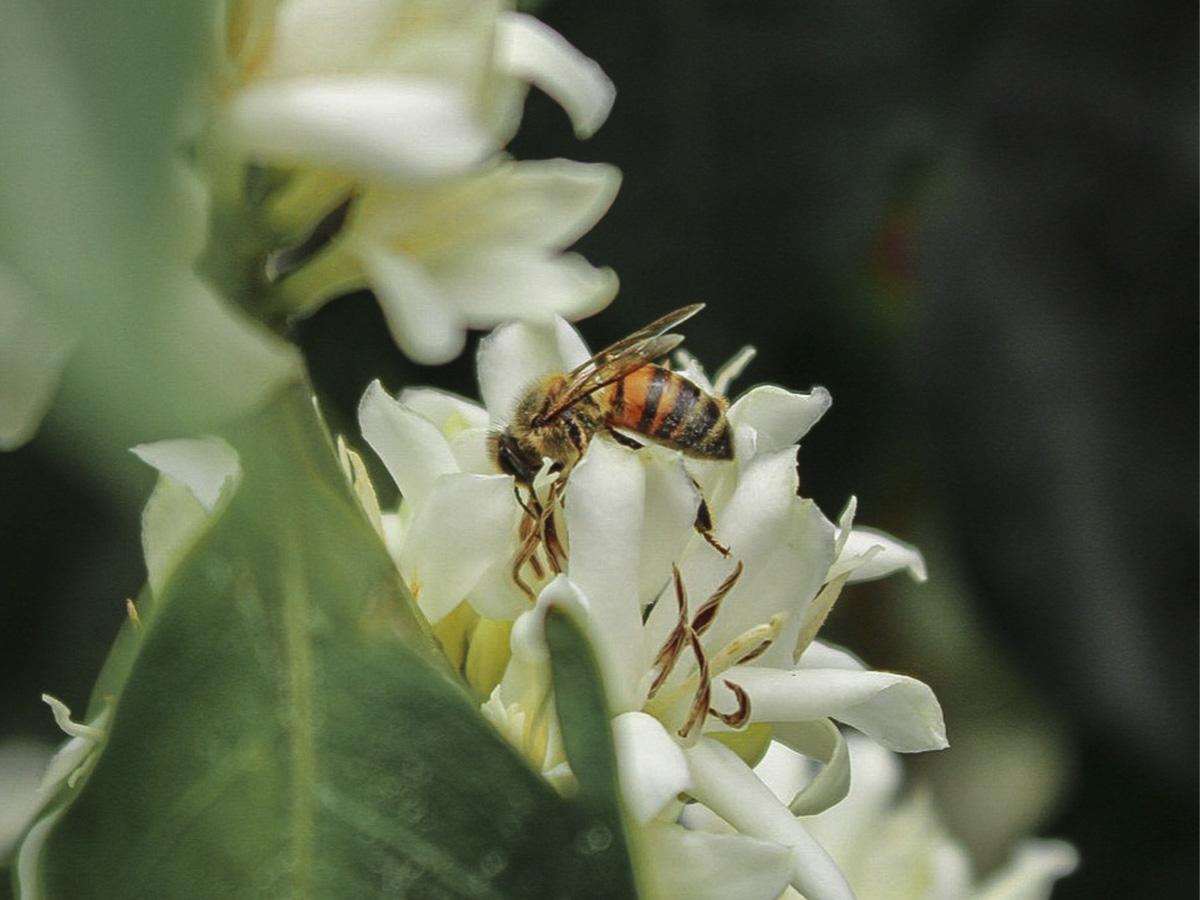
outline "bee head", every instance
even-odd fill
[[[508,429],[491,433],[490,440],[494,457],[501,470],[505,473],[513,476],[518,481],[530,485],[541,468],[542,462],[540,455],[530,452]]]

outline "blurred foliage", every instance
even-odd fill
[[[562,721],[569,755],[588,757],[578,797],[566,801],[522,762],[483,719],[464,685],[451,674],[347,484],[305,389],[297,386],[228,435],[241,463],[241,481],[155,598],[146,592],[139,601],[140,623],[127,623],[97,684],[87,718],[116,709],[95,771],[56,801],[65,807],[42,851],[42,897],[108,898],[146,893],[161,897],[261,896],[598,897],[633,893],[616,791],[615,765],[599,678],[582,634],[568,622],[556,621],[551,631],[559,694],[572,713]]]
[[[527,158],[563,155],[618,163],[626,181],[613,211],[578,249],[621,273],[623,292],[612,308],[581,327],[596,347],[687,301],[710,304],[687,328],[689,348],[713,368],[749,341],[761,352],[742,381],[828,386],[836,405],[804,443],[803,488],[833,514],[856,492],[862,520],[917,542],[929,553],[931,583],[911,590],[889,583],[849,592],[835,613],[831,633],[875,664],[925,677],[944,701],[953,750],[920,761],[942,807],[986,868],[1007,831],[1031,824],[1079,843],[1084,865],[1054,896],[1195,896],[1196,305],[1194,4],[1021,3],[1002,0],[708,3],[555,0],[538,12],[606,69],[621,91],[610,122],[588,144],[576,145],[561,112],[534,92],[514,153]],[[0,460],[0,519],[12,599],[0,607],[0,670],[7,732],[54,734],[37,694],[43,689],[80,703],[142,574],[130,487],[149,491],[150,475],[122,457],[126,445],[196,429],[192,407],[173,405],[178,385],[118,341],[141,337],[145,306],[111,321],[113,341],[73,368],[46,430],[32,445]],[[70,260],[101,296],[157,297],[110,241],[146,260],[163,260],[169,155],[163,129],[195,58],[199,7],[146,10],[127,1],[83,11],[49,3],[37,51],[3,36],[4,116],[18,101],[48,117],[38,140],[0,146],[6,174],[35,158],[48,175],[0,180],[0,216],[23,216],[62,247],[85,247]],[[414,366],[396,352],[374,303],[355,294],[295,327],[333,429],[354,436],[353,408],[370,378],[476,393],[471,354],[438,370]],[[52,86],[50,61],[73,79],[70,91]],[[1013,751],[1038,759],[1028,770],[1011,765]],[[192,378],[199,400],[220,395]],[[0,253],[16,234],[4,218]],[[70,116],[54,113],[76,93]]]
[[[0,38],[0,77],[6,87],[0,100],[0,258],[30,286],[45,322],[68,337],[74,348],[45,430],[43,447],[120,503],[142,482],[125,449],[138,441],[205,430],[253,406],[273,385],[295,373],[297,364],[288,348],[225,307],[191,271],[204,236],[205,200],[185,161],[193,108],[211,25],[213,2],[201,0],[153,6],[128,0],[96,5],[60,0],[7,0]]]

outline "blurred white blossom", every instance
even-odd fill
[[[463,173],[502,147],[518,128],[527,83],[535,83],[563,105],[580,136],[588,136],[604,121],[615,92],[598,66],[533,17],[515,12],[509,0],[231,0],[227,7],[223,65],[217,79],[220,105],[214,127],[224,139],[258,164],[281,164],[387,183],[402,183]]]
[[[43,801],[38,789],[53,753],[50,745],[28,739],[6,738],[0,745],[0,796],[5,799],[0,805],[0,856],[7,857]]]
[[[789,882],[816,898],[851,897],[837,868],[796,817],[836,802],[848,786],[847,755],[834,719],[852,725],[894,751],[919,751],[946,746],[940,708],[928,686],[902,675],[868,670],[852,656],[812,640],[845,583],[904,570],[925,577],[920,553],[889,537],[853,528],[853,500],[836,526],[797,491],[796,444],[829,406],[829,395],[820,387],[804,395],[765,385],[748,391],[728,409],[737,452],[735,463],[700,462],[653,444],[636,451],[599,436],[568,477],[562,502],[568,558],[562,575],[531,576],[538,598],[533,608],[511,579],[520,513],[511,476],[501,475],[486,450],[487,428],[502,428],[518,398],[541,375],[569,370],[590,356],[575,331],[560,319],[547,328],[515,323],[501,327],[481,344],[478,363],[484,407],[435,391],[405,391],[395,400],[373,384],[359,409],[363,433],[399,485],[403,498],[389,536],[406,584],[445,640],[461,616],[468,656],[488,653],[508,663],[483,712],[552,782],[566,786],[572,779],[548,702],[550,679],[541,626],[547,606],[574,608],[597,654],[612,713],[623,797],[639,828],[664,847],[661,865],[648,879],[690,877],[689,897],[728,896],[729,879],[699,878],[704,858],[735,874],[738,896],[774,897]],[[820,761],[827,771],[814,789],[781,802],[750,769],[773,736]],[[676,823],[679,795],[688,795],[719,811],[755,849],[690,834]],[[726,559],[693,528],[702,490],[712,511],[716,540],[730,549]],[[713,387],[694,364],[689,374],[707,388]],[[516,618],[509,629],[488,623]],[[673,566],[685,597],[679,602]]]
[[[1071,873],[1079,863],[1075,848],[1059,840],[1026,840],[1017,845],[1008,863],[984,879],[977,878],[965,849],[946,831],[929,795],[921,791],[902,792],[902,767],[897,757],[862,736],[851,735],[847,741],[854,777],[848,796],[833,808],[806,819],[806,826],[835,859],[859,900],[1047,900],[1057,880]],[[754,771],[780,799],[785,800],[812,782],[812,763],[780,743],[774,743]],[[702,805],[694,804],[686,809],[682,818],[692,827],[717,833],[729,833],[730,826]],[[800,897],[792,889],[784,897]]]
[[[216,107],[201,152],[220,210],[252,203],[247,165],[259,168],[263,211],[251,228],[267,231],[250,239],[253,267],[273,285],[258,286],[273,314],[302,314],[347,291],[368,286],[375,292],[396,343],[414,360],[428,364],[446,362],[461,351],[468,327],[488,327],[514,317],[547,322],[555,313],[577,318],[598,311],[616,295],[617,276],[563,251],[600,219],[615,195],[620,176],[612,166],[561,161],[513,162],[500,152],[518,128],[527,85],[534,83],[560,103],[583,138],[603,124],[615,90],[598,66],[537,19],[514,11],[507,0],[236,0],[228,8]]]
[[[50,404],[75,340],[46,315],[33,288],[13,269],[0,260],[0,450],[14,449],[31,438]]]
[[[613,166],[557,160],[518,162],[500,157],[474,173],[449,180],[400,188],[369,186],[351,208],[339,240],[311,263],[280,283],[280,290],[301,308],[367,284],[373,289],[395,341],[412,359],[424,363],[441,363],[461,353],[467,328],[489,327],[500,321],[515,318],[548,322],[556,314],[577,318],[597,312],[615,297],[619,281],[612,269],[592,267],[580,254],[562,252],[594,225],[611,205],[621,178]]]
[[[166,439],[130,448],[132,453],[159,472],[159,479],[142,513],[142,545],[150,589],[156,595],[161,592],[176,564],[202,533],[219,501],[231,495],[240,479],[241,470],[236,451],[222,439],[214,437]]]

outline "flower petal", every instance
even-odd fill
[[[571,371],[591,358],[592,354],[579,332],[572,324],[560,316],[556,316],[554,320],[554,333],[555,345],[565,371]]]
[[[398,12],[404,7],[393,0],[292,0],[284,3],[268,3],[253,0],[235,6],[268,7],[272,16],[271,55],[264,63],[262,75],[277,78],[307,73],[348,71],[369,61],[369,51],[381,43],[380,36],[387,35],[396,41],[406,37]],[[443,24],[434,17],[411,16],[414,25],[420,23],[427,27]]]
[[[678,454],[662,452],[653,447],[635,454],[645,469],[645,494],[640,561],[638,571],[638,598],[643,604],[657,596],[671,576],[671,564],[681,560],[685,548],[694,535],[693,527],[700,499]]]
[[[592,315],[607,306],[617,293],[619,281],[612,269],[595,267],[575,253],[560,254],[538,248],[507,245],[482,246],[470,253],[457,254],[451,263],[437,271],[438,288],[470,327],[483,328],[513,318],[543,320],[557,314],[575,319]]]
[[[151,591],[156,595],[160,594],[175,564],[201,534],[221,496],[234,491],[241,472],[236,453],[226,442],[216,438],[169,440],[140,446],[131,449],[137,456],[160,471],[161,475],[142,513],[142,545]]]
[[[306,165],[390,183],[439,178],[462,172],[482,161],[493,149],[491,136],[477,125],[465,94],[432,81],[377,75],[341,76],[325,75],[261,81],[237,93],[226,114],[230,138],[241,150],[260,162],[282,165]]]
[[[359,424],[364,438],[387,468],[406,502],[421,505],[439,476],[459,471],[458,466],[446,440],[433,422],[402,404],[387,393],[376,379],[369,385],[360,402],[358,413]]]
[[[692,612],[727,578],[738,561],[744,565],[743,575],[726,599],[704,640],[705,648],[718,649],[731,639],[764,622],[786,604],[771,580],[775,574],[770,563],[781,558],[795,504],[804,502],[794,495],[797,481],[793,452],[788,450],[754,460],[738,482],[730,500],[716,512],[715,531],[717,539],[731,550],[731,558],[724,558],[705,544],[690,552],[680,567]],[[647,621],[650,645],[657,648],[674,625],[677,616],[673,599],[665,597],[656,604]],[[788,584],[786,598],[790,602],[795,586]],[[759,590],[760,583],[769,585],[777,590]],[[793,568],[801,561],[792,555]]]
[[[801,782],[793,784],[794,790],[781,794],[775,791],[796,815],[814,815],[839,803],[847,796],[851,783],[851,770],[848,744],[838,727],[829,718],[808,722],[780,723],[774,727],[775,740],[755,771],[772,789],[784,779],[789,771],[795,775],[802,769],[806,777]],[[820,769],[814,776],[805,758],[821,765]]]
[[[796,668],[817,669],[843,669],[855,671],[863,670],[867,668],[866,664],[855,655],[846,650],[818,640],[814,640],[803,653],[796,664]]]
[[[52,755],[52,749],[48,744],[20,738],[6,738],[0,745],[0,795],[6,799],[0,807],[0,852],[7,860],[15,848],[15,844],[40,808],[44,799],[38,792],[38,786]]]
[[[633,453],[606,439],[595,439],[569,478],[565,498],[571,578],[588,598],[592,621],[591,638],[606,676],[610,705],[616,713],[635,707],[634,693],[642,671],[642,622],[638,591],[638,573],[645,492],[645,472]]]
[[[203,532],[205,523],[209,520],[209,515],[188,489],[164,476],[160,477],[143,510],[141,522],[141,543],[151,592],[156,596],[160,595],[176,563]]]
[[[454,473],[440,476],[418,509],[400,552],[400,568],[415,599],[431,624],[435,624],[468,596],[486,570],[510,554],[519,516],[510,476]]]
[[[843,547],[829,574],[830,579],[849,571],[851,583],[878,579],[906,569],[915,581],[924,582],[927,577],[925,562],[919,549],[877,530],[866,528],[854,528],[845,538]]]
[[[498,328],[480,342],[477,357],[477,368],[482,398],[493,421],[505,421],[522,395],[540,378],[548,374],[568,371],[576,364],[563,358],[564,330],[571,330],[565,323],[541,324],[514,322]]]
[[[70,710],[56,698],[43,693],[42,699],[51,707],[56,723],[69,737],[53,756],[45,770],[38,792],[49,798],[63,784],[73,787],[78,779],[86,774],[95,763],[95,752],[104,739],[111,709],[106,707],[93,718],[91,722],[85,724],[73,722],[70,718]]]
[[[481,616],[486,618],[510,620],[515,619],[529,608],[529,599],[516,585],[512,576],[512,553],[506,553],[495,561],[481,576],[467,598],[472,608]]]
[[[17,896],[24,897],[38,898],[43,896],[41,875],[42,867],[42,851],[58,820],[68,809],[63,805],[52,812],[41,817],[29,830],[20,844],[15,867]]]
[[[528,664],[543,664],[549,662],[549,649],[545,640],[545,620],[548,609],[553,606],[570,610],[578,622],[586,627],[591,614],[588,599],[566,575],[557,575],[540,593],[533,609],[529,610],[516,619],[510,635],[510,644],[513,657]],[[510,666],[506,674],[506,679],[522,675]]]
[[[808,833],[798,820],[753,773],[735,753],[715,740],[703,738],[692,747],[685,750],[692,775],[691,794],[744,834],[782,844],[791,848],[790,883],[809,900],[853,900],[853,894],[839,869],[827,853]]]
[[[741,476],[728,503],[715,513],[716,538],[731,549],[731,559],[724,559],[702,546],[688,556],[682,570],[691,603],[698,606],[723,581],[738,560],[744,564],[743,576],[725,600],[704,640],[705,647],[713,653],[751,628],[764,624],[774,615],[781,613],[786,617],[781,634],[761,659],[762,664],[791,665],[791,653],[802,623],[800,614],[819,588],[833,556],[834,529],[811,501],[797,497],[794,452],[789,448],[754,459]],[[661,617],[671,610],[660,603],[650,615],[651,628],[661,628]]]
[[[829,717],[855,727],[889,749],[901,752],[915,752],[948,747],[941,709],[931,689],[920,681],[895,673],[838,669],[798,669],[790,671],[752,666],[738,666],[729,670],[728,678],[742,687],[751,698],[751,721],[772,722],[807,721]],[[715,694],[729,691],[722,685],[713,689]],[[714,705],[729,704],[729,699],[715,700]]]
[[[240,467],[236,451],[222,439],[214,437],[167,440],[135,446],[130,450],[140,459],[189,491],[207,512],[212,512],[227,486],[231,489],[240,476]]]
[[[558,159],[518,162],[503,158],[476,175],[437,186],[426,192],[380,192],[373,195],[367,227],[376,234],[399,236],[418,231],[453,236],[459,246],[520,245],[561,252],[592,228],[610,207],[621,182],[620,171],[611,165]]]
[[[728,391],[732,384],[744,371],[757,354],[756,348],[750,345],[746,345],[724,364],[720,368],[716,373],[712,384],[713,392],[723,396],[728,396]]]
[[[613,735],[618,761],[618,772],[622,793],[627,809],[639,824],[644,824],[657,816],[679,794],[688,788],[690,777],[683,751],[658,720],[643,712],[633,711],[620,714],[612,720]]]
[[[554,30],[531,15],[508,12],[498,17],[495,58],[497,67],[511,75],[533,83],[558,102],[571,119],[578,137],[585,138],[594,133],[604,122],[615,98],[615,88],[597,63],[581,53]]]
[[[418,264],[404,256],[369,242],[359,242],[356,246],[357,254],[379,303],[395,342],[413,361],[427,365],[446,363],[460,354],[465,344],[465,321],[441,285],[432,279]]]
[[[715,387],[709,379],[705,369],[701,362],[686,350],[680,349],[673,354],[675,365],[675,371],[699,387],[706,393],[711,394],[716,393]]]
[[[39,309],[33,289],[11,268],[0,262],[0,450],[14,449],[32,438],[51,402],[74,342],[68,335],[46,318]]]
[[[1028,840],[1018,846],[1011,861],[985,883],[975,896],[977,900],[1048,900],[1054,884],[1057,880],[1070,874],[1077,868],[1079,861],[1078,851],[1066,842],[1054,840]]]
[[[485,427],[465,429],[454,436],[450,443],[451,451],[461,470],[481,474],[495,474],[499,472],[498,464],[489,446],[491,429]]]
[[[472,428],[486,428],[489,422],[486,410],[477,404],[450,392],[429,388],[405,388],[397,397],[400,404],[418,413],[431,421],[449,441],[461,431]]]
[[[830,408],[832,401],[828,390],[818,386],[808,393],[793,392],[773,385],[759,385],[741,396],[729,409],[729,419],[735,426],[750,425],[757,433],[757,453],[768,453],[796,444],[823,415]]]
[[[645,851],[644,879],[648,882],[646,896],[695,900],[776,900],[789,882],[792,860],[791,848],[778,843],[735,834],[719,834],[690,830],[674,824],[652,823],[636,834]]]
[[[337,455],[343,471],[366,517],[381,539],[385,538],[382,516],[377,495],[362,457],[354,450],[349,447],[342,435],[338,435],[336,443]]]

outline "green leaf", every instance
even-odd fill
[[[577,800],[594,815],[594,824],[583,837],[581,850],[592,855],[610,871],[609,897],[635,895],[633,871],[630,867],[623,812],[619,802],[617,763],[601,675],[594,655],[583,631],[566,610],[550,607],[546,622],[546,639],[551,655],[555,703],[566,752],[579,786]]]
[[[563,800],[518,758],[482,718],[464,686],[449,671],[397,579],[394,567],[349,490],[305,390],[296,388],[226,438],[237,449],[243,475],[234,495],[218,506],[208,530],[176,567],[157,602],[141,599],[141,628],[128,625],[97,685],[89,716],[111,705],[110,731],[96,766],[57,807],[65,810],[43,845],[38,868],[43,898],[98,898],[610,897],[632,894],[603,706],[594,704],[599,682],[574,634],[555,638],[572,644],[572,662],[559,668],[573,748],[588,734],[590,759],[608,767],[602,779],[586,779],[579,798]]]

